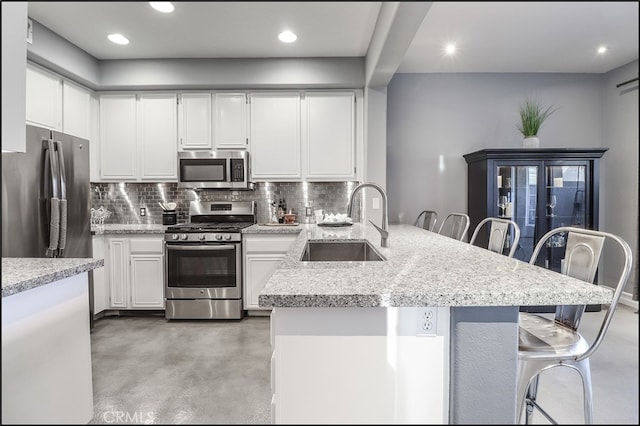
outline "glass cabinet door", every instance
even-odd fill
[[[569,226],[584,228],[592,228],[592,220],[588,212],[589,193],[586,185],[588,168],[583,164],[545,165],[544,212],[544,232],[560,227]],[[556,271],[561,271],[561,261],[564,257],[564,249],[566,242],[566,235],[559,233],[547,242],[546,249],[542,251],[538,257],[538,264]]]
[[[513,220],[517,223],[520,229],[520,235],[519,246],[514,255],[517,259],[528,262],[535,247],[538,215],[538,180],[540,167],[536,165],[498,165],[497,170],[497,192],[497,199],[494,200],[496,212],[495,216]],[[509,235],[509,248],[512,241],[512,236]]]

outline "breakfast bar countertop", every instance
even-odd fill
[[[2,298],[6,297],[54,282],[66,278],[104,266],[104,259],[94,258],[2,258]]]
[[[389,247],[382,249],[380,235],[371,225],[356,224],[352,226],[328,228],[311,225],[301,225],[302,231],[259,295],[260,307],[399,307],[432,306],[507,306],[610,303],[613,291],[608,287],[589,284],[564,275],[409,225],[389,225]],[[308,240],[368,240],[387,261],[308,262],[300,259]]]

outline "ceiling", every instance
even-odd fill
[[[172,14],[163,14],[150,8],[147,2],[29,2],[29,16],[100,60],[148,58],[258,58],[281,57],[365,57],[375,26],[382,2],[174,2],[176,9]],[[434,2],[399,66],[398,72],[415,73],[472,72],[529,72],[604,73],[638,58],[638,2]],[[292,44],[283,44],[277,40],[277,34],[284,29],[289,29],[298,34],[298,41]],[[106,34],[120,32],[132,41],[126,46],[115,45],[106,39]],[[458,49],[454,56],[443,55],[444,43],[455,42]],[[605,44],[609,50],[603,55],[597,55],[596,48]]]

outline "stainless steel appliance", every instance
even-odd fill
[[[2,152],[2,257],[54,257],[83,258],[92,257],[92,241],[90,223],[89,141],[69,135],[34,126],[26,125],[26,153]],[[90,285],[90,297],[93,292]]]
[[[193,151],[189,152],[178,152],[178,158],[179,188],[202,189],[228,189],[245,190],[254,188],[253,184],[249,182],[249,153],[245,151]]]
[[[168,227],[165,232],[165,291],[166,305],[165,316],[169,319],[240,319],[243,315],[242,292],[242,265],[241,230],[256,223],[255,202],[199,202],[191,201],[189,216],[191,222]]]

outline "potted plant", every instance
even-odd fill
[[[539,143],[538,132],[540,128],[545,121],[555,110],[552,105],[546,108],[543,107],[538,101],[527,99],[520,107],[520,117],[521,121],[517,126],[518,130],[522,133],[524,137],[523,146],[526,148],[539,148]]]

